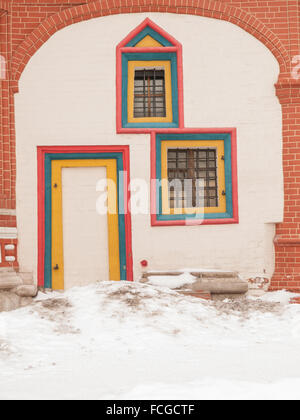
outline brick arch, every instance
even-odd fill
[[[156,0],[155,4],[151,4],[153,0],[150,0],[150,4],[144,5],[137,5],[137,0],[120,0],[120,5],[116,6],[114,0],[97,0],[84,5],[75,6],[53,15],[41,23],[20,45],[17,49],[12,59],[12,88],[14,92],[18,92],[18,82],[23,71],[26,65],[30,59],[35,53],[53,34],[65,27],[75,23],[98,17],[126,13],[142,13],[149,12],[170,13],[195,15],[228,21],[242,28],[259,40],[271,51],[277,60],[280,66],[280,78],[288,77],[287,73],[290,69],[290,62],[288,53],[277,36],[260,21],[250,14],[238,8],[232,6],[228,6],[219,1],[211,0],[196,0],[193,7],[190,0],[182,0],[178,2],[175,0],[171,0],[169,5],[165,5],[165,0]],[[2,2],[6,3],[6,0],[0,0],[0,7]],[[143,0],[138,1],[143,4]]]

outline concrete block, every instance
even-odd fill
[[[17,309],[18,308],[20,303],[20,299],[15,293],[5,292],[1,292],[0,295],[0,312],[5,312]]]
[[[16,288],[15,291],[16,294],[21,297],[35,297],[37,294],[37,287],[34,285],[21,285]]]
[[[28,305],[32,302],[32,298],[26,297],[21,297],[14,293],[10,292],[0,292],[0,312],[6,312],[14,310]]]
[[[209,291],[210,293],[217,294],[234,294],[247,293],[248,289],[248,283],[239,279],[231,278],[215,278],[213,279],[200,279],[191,285],[191,288],[196,291],[199,290]]]
[[[18,273],[20,277],[21,278],[24,285],[33,285],[34,281],[33,280],[33,274],[30,272],[20,272]]]
[[[237,272],[233,272],[209,271],[198,271],[196,272],[191,272],[190,274],[195,277],[200,278],[211,278],[215,279],[220,278],[239,278],[239,276]]]
[[[240,279],[240,278],[237,272],[221,272],[219,271],[215,272],[198,271],[189,273],[196,278],[192,284],[187,284],[177,289],[178,291],[187,293],[188,294],[206,293],[227,295],[244,294],[248,292],[248,282]],[[149,276],[177,276],[183,273],[172,271],[167,271],[165,272],[156,272],[152,273],[150,272],[144,273],[142,282],[147,282]]]
[[[16,273],[3,273],[0,277],[0,290],[5,290],[12,289],[21,285],[23,283],[22,282],[21,278],[16,275]]]
[[[183,274],[183,272],[175,271],[166,271],[160,272],[156,271],[158,272],[146,272],[142,274],[142,278],[146,278],[154,276],[178,276]]]

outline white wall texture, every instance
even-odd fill
[[[206,18],[165,14],[135,14],[99,18],[70,26],[57,33],[33,56],[20,79],[20,92],[16,97],[17,163],[17,214],[19,245],[19,259],[21,271],[33,271],[36,278],[37,240],[37,210],[36,145],[70,145],[115,144],[130,145],[131,177],[145,179],[149,184],[150,172],[150,135],[117,135],[115,126],[116,114],[115,87],[115,47],[126,35],[148,16],[183,44],[185,127],[237,127],[239,200],[240,224],[180,227],[150,227],[150,215],[135,215],[132,221],[134,272],[136,280],[140,273],[140,260],[148,259],[150,269],[207,268],[238,270],[244,278],[259,274],[270,278],[274,268],[274,256],[273,241],[276,223],[281,221],[283,216],[283,192],[281,142],[281,109],[275,94],[274,84],[278,78],[279,68],[277,61],[266,47],[243,30],[227,22]]]

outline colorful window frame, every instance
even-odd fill
[[[113,280],[133,280],[132,265],[131,215],[128,205],[130,198],[128,188],[130,179],[129,164],[129,146],[74,146],[42,147],[37,147],[38,161],[38,287],[53,288],[53,269],[52,265],[53,249],[52,224],[53,218],[52,214],[53,208],[52,196],[53,192],[52,184],[54,179],[52,173],[55,166],[61,167],[65,161],[69,161],[68,166],[89,166],[92,160],[96,166],[105,166],[110,165],[110,170],[117,169],[115,176],[117,180],[118,210],[117,221],[117,226],[112,225],[110,242],[114,237],[114,231],[118,232],[118,241],[119,243],[118,252],[114,252],[110,246],[112,256],[119,255],[119,261],[117,262],[113,259],[110,264],[111,273],[119,273],[119,278]],[[61,280],[55,279],[57,286]],[[59,190],[54,192],[59,194]],[[62,161],[61,165],[58,161]]]
[[[117,47],[117,84],[116,88],[117,96],[117,133],[147,133],[158,128],[167,128],[165,129],[184,127],[183,112],[183,91],[182,68],[182,47],[180,43],[173,38],[149,19],[147,19],[127,36]],[[144,67],[164,67],[165,74],[168,86],[166,90],[166,117],[155,117],[133,118],[134,91],[134,69]]]
[[[222,140],[161,140],[161,164],[160,179],[164,181],[161,186],[161,199],[162,201],[161,206],[162,215],[171,214],[175,214],[179,209],[171,209],[169,206],[169,195],[168,186],[165,181],[168,179],[167,156],[168,149],[203,148],[213,148],[216,150],[217,158],[217,168],[218,190],[218,207],[205,207],[205,213],[226,213],[226,201],[225,197],[221,192],[226,190],[225,183],[225,162],[222,158],[225,152],[224,141]],[[187,214],[191,214],[194,212],[201,214],[204,209],[198,208],[186,208],[185,210]]]
[[[177,56],[173,53],[147,53],[133,54],[122,54],[122,127],[127,128],[177,128],[179,123],[178,114],[178,96],[177,87],[178,83],[177,74]],[[166,87],[166,117],[155,117],[133,118],[134,92],[134,69],[141,67],[163,67],[165,71]]]
[[[236,144],[236,129],[215,129],[209,130],[193,129],[173,130],[167,133],[161,132],[153,132],[151,137],[151,226],[178,225],[223,224],[238,223],[238,202],[237,179]],[[211,147],[216,148],[218,157],[219,199],[218,207],[214,207],[186,209],[182,213],[169,208],[168,201],[168,188],[166,180],[167,176],[167,150],[174,147],[179,148],[203,147],[207,148]]]
[[[177,42],[173,39],[172,41],[167,33],[163,33],[164,31],[156,25],[149,19],[146,19],[136,30],[132,32],[132,36],[131,39],[126,41],[126,47],[136,47],[140,45],[142,41],[148,37],[150,37],[156,41],[160,46],[167,47],[173,47],[177,45]]]
[[[128,61],[128,93],[127,91],[128,98],[127,119],[128,123],[139,123],[142,119],[144,123],[167,122],[171,123],[173,119],[172,87],[171,65],[170,61]],[[152,67],[163,69],[165,78],[165,97],[166,117],[148,117],[138,118],[134,117],[134,88],[135,70],[138,68],[146,69],[154,68]]]

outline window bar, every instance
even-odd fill
[[[206,152],[206,180],[205,191],[206,195],[207,207],[211,206],[210,205],[210,196],[208,187],[209,185],[209,149],[207,149]]]
[[[137,118],[142,116],[147,117],[166,117],[166,97],[165,99],[166,88],[164,74],[164,70],[159,70],[155,69],[148,70],[144,68],[143,70],[139,70],[137,76],[136,75],[137,82],[135,86],[134,96],[135,98],[134,107],[134,111]],[[139,80],[142,83],[139,87]]]
[[[156,79],[155,69],[154,67],[153,78],[153,93],[152,91],[153,95],[153,116],[156,117],[156,89],[155,91]]]
[[[146,115],[146,82],[145,77],[146,79],[146,72],[144,68],[143,75],[143,101],[144,115]]]
[[[180,159],[179,155],[179,151],[177,148],[176,155],[176,160],[177,178],[180,179],[181,187],[182,190],[182,181],[179,176],[180,171],[179,170],[179,159]],[[178,208],[180,207],[180,203],[179,202],[180,198],[179,196],[180,192],[178,190],[176,193],[176,208]],[[176,181],[175,183],[175,189],[176,187]],[[181,205],[182,207],[182,204]]]
[[[197,185],[196,192],[198,192],[198,194],[196,198],[196,207],[202,207],[201,204],[202,204],[201,195],[201,189],[200,191],[201,185],[201,178],[199,178],[199,169],[200,171],[199,164],[200,153],[198,149],[196,152],[196,175]]]
[[[182,208],[183,203],[187,203],[185,207],[213,207],[218,206],[218,190],[217,167],[217,155],[216,150],[211,148],[203,149],[181,149],[180,148],[171,150],[174,156],[171,160],[174,164],[172,169],[168,173],[168,177],[169,181],[179,179],[182,190],[181,192],[177,189],[175,198],[171,200],[173,208],[175,202],[176,207]],[[192,180],[192,182],[185,185],[184,180],[187,179]],[[204,180],[205,185],[202,184]],[[184,194],[182,197],[182,191]]]
[[[196,194],[197,190],[196,187],[197,177],[195,169],[195,162],[194,151],[192,148],[190,152],[191,156],[191,160],[190,163],[192,167],[191,172],[192,170],[192,180],[193,178],[192,185],[192,206],[195,207],[197,206],[196,198]],[[196,158],[197,160],[197,155]]]
[[[179,179],[178,164],[178,150],[176,150],[176,173],[175,171],[176,176],[175,179]],[[175,187],[174,190],[174,204],[175,208],[178,208],[178,192],[177,194]]]
[[[164,71],[163,76],[164,74],[162,82],[163,89],[162,87],[163,95],[163,115],[165,118],[166,114],[166,107],[165,92],[165,72]]]
[[[151,117],[151,104],[150,87],[150,76],[148,73],[147,80],[147,97],[148,111],[148,115],[146,116]]]

